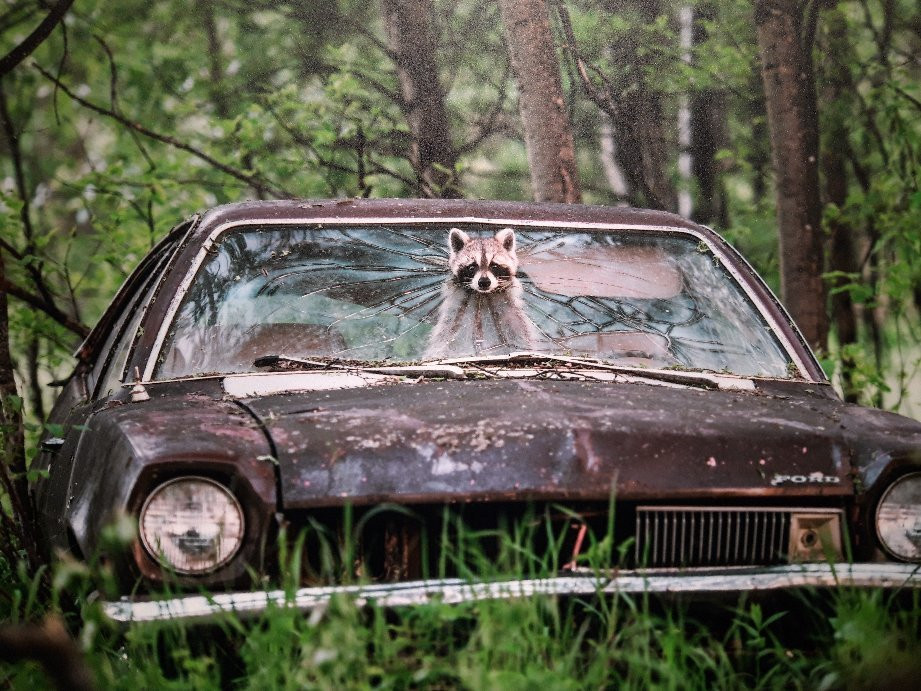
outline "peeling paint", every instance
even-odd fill
[[[169,259],[159,293],[144,316],[129,367],[140,365],[148,401],[130,403],[131,383],[109,398],[91,400],[82,413],[75,394],[89,365],[108,354],[100,352],[114,321],[132,296],[122,296],[80,350],[83,361],[51,421],[73,425],[58,456],[44,451],[34,467],[53,470],[49,479],[39,481],[41,521],[55,546],[66,547],[65,523],[82,549],[90,554],[105,521],[117,507],[137,510],[145,495],[166,475],[205,473],[233,485],[248,513],[248,533],[257,537],[270,534],[270,522],[280,511],[385,501],[416,503],[540,500],[608,500],[613,487],[620,502],[687,498],[702,502],[740,497],[797,504],[828,496],[859,518],[873,513],[866,508],[897,473],[921,467],[921,426],[915,421],[841,402],[779,307],[746,266],[726,253],[726,267],[740,282],[792,357],[794,380],[752,379],[690,372],[684,382],[652,382],[642,373],[550,373],[508,368],[509,380],[443,381],[369,372],[335,371],[259,373],[169,381],[153,381],[157,357],[199,253],[224,230],[240,225],[303,224],[308,218],[326,223],[457,218],[483,224],[507,223],[510,213],[524,227],[576,226],[588,232],[620,226],[660,233],[693,233],[719,248],[725,247],[711,231],[673,216],[632,210],[489,204],[496,217],[471,219],[480,202],[459,201],[434,202],[335,202],[302,207],[299,203],[239,204],[212,211]],[[206,585],[238,586],[258,559],[256,538],[233,567],[210,578]],[[147,579],[163,577],[143,552],[135,554],[138,569]],[[717,384],[704,390],[686,385],[695,378]]]

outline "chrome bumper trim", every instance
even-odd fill
[[[337,595],[351,597],[359,607],[370,603],[383,607],[420,605],[432,602],[451,604],[488,600],[521,598],[536,595],[553,595],[722,593],[775,590],[806,587],[921,588],[921,565],[894,563],[861,563],[846,565],[811,564],[748,568],[691,569],[680,571],[661,569],[626,571],[599,574],[589,571],[578,571],[570,575],[539,579],[480,582],[469,582],[459,579],[442,579],[392,583],[303,588],[289,594],[282,590],[223,593],[208,596],[190,595],[161,600],[133,601],[127,598],[103,603],[104,612],[111,621],[124,624],[174,620],[207,620],[223,613],[233,613],[242,617],[256,616],[271,607],[292,607],[305,612],[324,607]]]

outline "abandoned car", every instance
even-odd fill
[[[117,565],[131,596],[105,603],[110,616],[119,621],[208,616],[218,611],[257,612],[274,602],[310,609],[338,592],[386,604],[471,600],[542,593],[745,591],[810,586],[921,587],[921,424],[893,414],[843,403],[777,300],[744,260],[713,231],[672,214],[623,208],[447,200],[258,201],[217,207],[178,226],[143,259],[78,352],[78,363],[50,416],[58,435],[45,437],[37,465],[49,473],[36,490],[44,533],[51,546],[87,559],[99,552],[104,527],[127,514],[137,525],[137,540]],[[277,591],[279,571],[297,563],[301,590]],[[474,566],[496,565],[494,578]],[[153,596],[166,583],[173,596]]]

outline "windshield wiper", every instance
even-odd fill
[[[629,378],[651,380],[708,389],[721,389],[754,390],[754,383],[749,379],[712,373],[678,371],[674,370],[648,369],[615,365],[599,360],[590,358],[581,358],[545,353],[538,351],[519,351],[503,355],[477,356],[439,360],[437,364],[446,364],[458,366],[469,365],[487,366],[492,365],[538,365],[543,362],[562,363],[578,368],[611,372]]]
[[[253,367],[280,367],[284,369],[300,371],[325,371],[334,370],[338,371],[359,372],[411,377],[431,377],[457,379],[466,379],[466,373],[461,367],[451,364],[396,365],[392,366],[366,366],[346,364],[336,361],[309,360],[280,354],[273,354],[259,357],[253,363]]]

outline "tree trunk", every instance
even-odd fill
[[[721,171],[716,154],[729,143],[725,93],[719,89],[708,88],[694,92],[690,99],[691,122],[691,172],[697,188],[693,217],[697,222],[717,225],[722,228],[728,227],[729,223],[725,189],[720,175]],[[693,30],[693,44],[703,43],[707,37],[704,22],[715,20],[716,10],[713,3],[707,2],[697,6]]]
[[[32,414],[36,420],[44,421],[46,416],[43,395],[44,391],[40,381],[39,370],[41,359],[41,342],[37,334],[31,334],[26,347],[26,377],[28,384],[29,397],[31,400]]]
[[[763,83],[760,72],[760,67],[751,70],[748,93],[749,97],[746,101],[743,117],[751,123],[751,141],[747,152],[746,161],[752,172],[751,177],[753,200],[756,205],[761,205],[767,197],[768,191],[769,168],[771,163],[770,145]]]
[[[0,553],[11,569],[15,569],[20,559],[25,561],[30,573],[35,574],[41,566],[49,563],[38,537],[37,514],[28,481],[22,403],[15,376],[15,368],[10,347],[8,291],[6,277],[6,259],[11,256],[20,257],[10,246],[0,247],[0,287],[0,325]],[[0,78],[0,118],[15,173],[17,190],[22,201],[20,220],[30,253],[35,249],[25,179],[23,174],[18,136],[10,116],[3,84]],[[44,286],[39,263],[32,268],[38,289]],[[43,595],[47,594],[48,578],[46,571],[39,582]],[[45,288],[43,292],[50,299],[50,292]]]
[[[723,229],[729,226],[728,207],[717,154],[727,143],[727,125],[725,96],[722,92],[712,89],[707,89],[694,94],[691,99],[691,153],[692,175],[697,187],[697,196],[695,201],[693,219],[704,224],[715,224]]]
[[[679,185],[677,193],[677,207],[679,215],[690,219],[694,211],[692,191],[692,122],[691,100],[687,92],[679,96],[677,121],[678,139],[678,163]],[[689,66],[693,64],[692,53],[694,41],[694,20],[695,12],[692,6],[684,4],[678,8],[678,20],[682,62]]]
[[[599,129],[599,160],[610,190],[621,204],[629,195],[629,191],[624,173],[618,161],[617,148],[610,117],[607,113],[602,113]]]
[[[459,195],[454,178],[454,168],[457,156],[450,139],[450,131],[443,90],[440,84],[436,57],[437,51],[436,33],[433,26],[433,6],[431,0],[382,0],[382,14],[392,58],[395,62],[403,100],[402,104],[411,135],[410,160],[416,175],[418,196],[431,197],[454,197]]]
[[[197,18],[205,32],[207,41],[208,61],[209,89],[212,103],[218,117],[226,119],[230,116],[229,98],[230,94],[224,83],[224,73],[221,44],[216,23],[214,0],[197,0],[195,8],[198,14]]]
[[[851,54],[847,36],[846,20],[839,9],[827,13],[825,44],[822,54],[827,56],[824,82],[826,86],[823,95],[825,118],[824,144],[821,159],[827,201],[840,209],[845,206],[848,190],[848,178],[846,164],[847,146],[851,114],[849,94],[853,87],[848,69],[840,62],[840,57]],[[843,350],[844,346],[855,343],[858,337],[856,313],[850,291],[844,290],[831,296],[831,311],[839,348],[842,367],[841,380],[845,400],[857,402],[860,395],[851,376],[855,363]],[[854,229],[839,218],[834,218],[829,224],[829,270],[856,276],[859,270],[854,238]],[[835,286],[844,285],[854,278],[836,279]]]
[[[611,75],[615,107],[612,117],[620,165],[627,178],[631,193],[631,204],[673,211],[677,211],[677,193],[668,175],[669,143],[665,134],[662,98],[647,78],[647,70],[656,67],[649,63],[648,53],[629,33],[610,47],[612,63],[619,66],[618,76]],[[636,22],[652,24],[660,13],[659,0],[607,0],[602,6],[608,13],[629,16]]]
[[[575,157],[573,134],[563,95],[559,63],[551,31],[547,0],[500,0],[500,10],[511,63],[518,87],[520,112],[534,196],[537,201],[581,203],[581,192]]]
[[[828,319],[825,303],[824,264],[818,172],[818,121],[813,67],[811,55],[814,30],[804,15],[807,6],[797,0],[756,0],[755,17],[777,190],[777,206],[780,242],[781,297],[813,348],[824,349],[827,341]]]
[[[36,513],[26,476],[25,438],[22,414],[22,400],[19,395],[14,373],[15,369],[10,350],[7,293],[0,289],[0,554],[13,570],[23,554],[30,573],[36,573],[41,564],[47,563],[37,538]],[[5,279],[5,253],[0,249],[0,285]],[[42,586],[47,586],[47,579],[43,579]]]

